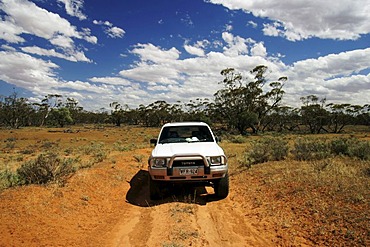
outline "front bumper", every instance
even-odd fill
[[[208,162],[207,158],[199,154],[189,154],[185,155],[175,155],[170,158],[168,163],[166,167],[151,167],[149,158],[149,165],[148,170],[150,175],[153,180],[166,181],[195,181],[208,181],[223,178],[227,174],[228,168],[226,157],[225,158],[225,164],[212,165]],[[186,164],[193,161],[197,165],[175,165],[181,163]]]

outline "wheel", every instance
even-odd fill
[[[154,181],[149,174],[149,185],[150,199],[152,200],[156,200],[160,199],[160,192],[159,183],[158,181]]]
[[[222,199],[227,197],[229,192],[229,176],[227,172],[225,176],[226,177],[224,177],[217,181],[214,185],[214,190],[216,195],[220,198],[222,198]]]

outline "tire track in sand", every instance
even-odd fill
[[[199,206],[196,213],[196,221],[200,231],[210,246],[264,246],[270,246],[271,242],[265,239],[262,234],[255,229],[245,216],[246,215],[236,204],[231,202],[229,198],[221,201],[209,203],[203,206]]]
[[[112,238],[107,245],[117,247],[138,247],[147,246],[147,242],[150,236],[152,229],[152,223],[151,208],[140,208],[132,206],[133,208],[127,211],[124,216],[122,220],[117,224],[113,230],[114,234],[113,234]]]

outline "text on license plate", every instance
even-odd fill
[[[185,169],[180,169],[180,175],[197,175],[198,173],[198,169],[196,168],[183,168]]]

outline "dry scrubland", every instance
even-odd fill
[[[364,131],[337,135],[295,135],[275,136],[267,134],[247,137],[223,135],[221,145],[229,158],[231,184],[229,197],[224,200],[219,200],[212,196],[213,191],[209,188],[178,188],[168,193],[168,197],[158,201],[150,201],[147,191],[147,181],[146,162],[151,150],[149,140],[156,137],[159,129],[155,128],[91,126],[77,126],[69,129],[25,128],[16,130],[0,129],[0,246],[211,246],[370,246],[370,156],[369,135]],[[44,166],[43,172],[37,169]]]

